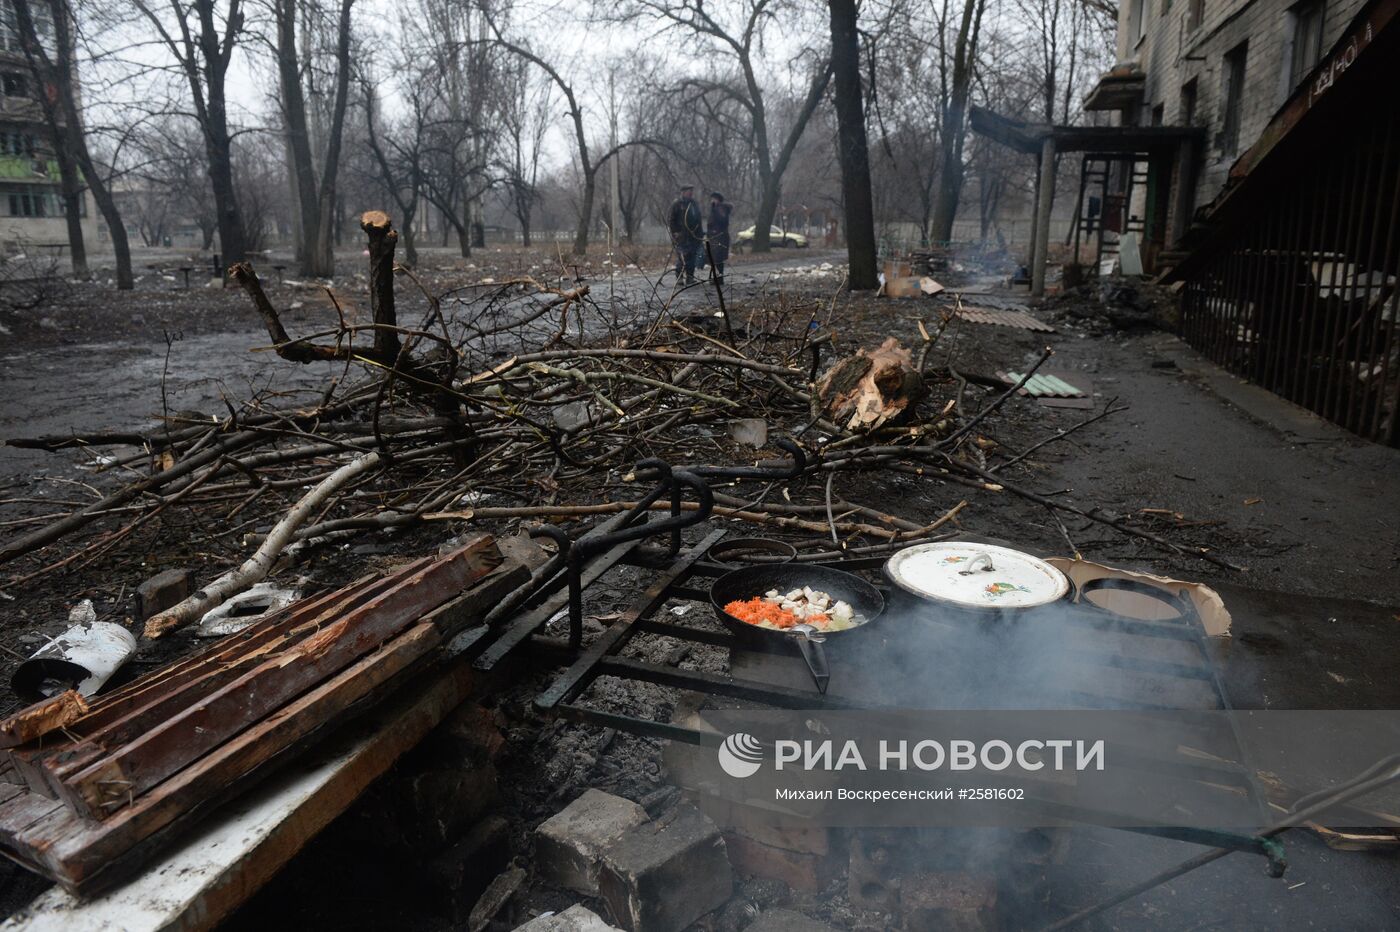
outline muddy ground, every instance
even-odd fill
[[[1398,452],[1364,443],[1222,376],[1172,336],[1149,325],[1122,330],[1123,318],[1089,294],[1036,312],[1058,329],[1050,334],[963,323],[949,329],[931,355],[929,364],[979,376],[1028,367],[1048,344],[1056,353],[1045,369],[1092,381],[1094,411],[1050,407],[1017,397],[986,424],[991,464],[1100,411],[1114,398],[1128,408],[1051,444],[1007,472],[1007,480],[1085,508],[1101,508],[1176,543],[1246,568],[1242,573],[1156,547],[1083,519],[1055,521],[1044,508],[1010,495],[904,475],[841,475],[834,491],[851,500],[891,508],[922,524],[966,498],[961,528],[1049,554],[1076,548],[1092,560],[1215,584],[1369,603],[1382,621],[1400,605],[1400,489],[1395,482]],[[0,317],[9,330],[0,378],[0,436],[141,427],[162,410],[222,414],[221,395],[242,399],[251,390],[315,393],[326,374],[244,350],[261,344],[256,317],[242,295],[209,287],[186,293],[163,277],[126,296],[82,286],[44,314]],[[1348,928],[1400,922],[1400,889],[1391,859],[1331,852],[1314,841],[1301,841],[1288,884],[1265,880],[1253,858],[1233,857],[1202,872],[1198,883],[1168,887],[1112,913],[1101,928]],[[531,829],[586,785],[666,806],[658,745],[644,738],[540,721],[528,701],[548,677],[532,675],[496,701],[509,742],[499,766],[518,857],[528,865]],[[375,882],[413,886],[415,873],[399,852],[366,850],[362,808],[335,824],[231,924],[251,928],[277,918],[320,927],[373,928],[398,920],[420,927],[448,927],[440,912],[408,895],[386,912],[382,895],[341,896],[336,888],[372,890]],[[199,547],[175,539],[152,549],[145,563],[48,577],[5,594],[5,670],[61,624],[67,606],[87,594],[105,617],[125,618],[129,590],[147,574],[177,560],[200,566]],[[72,482],[101,484],[79,457],[0,448],[0,520],[21,520],[87,494]],[[1134,880],[1191,848],[1109,833],[1090,836],[1045,911],[1050,916],[1081,905],[1123,873]],[[828,254],[747,257],[730,275],[730,301],[830,302],[839,283]],[[837,300],[832,320],[839,351],[874,345],[889,335],[917,346],[919,320],[935,322],[935,301]],[[301,572],[322,586],[436,547],[446,532],[434,528],[371,541],[314,561]],[[1327,680],[1325,649],[1314,675],[1271,686],[1264,699],[1304,707],[1329,682],[1328,702],[1393,708],[1394,686],[1358,676],[1350,687]],[[805,900],[771,884],[748,883],[741,898],[758,910],[785,903],[846,928],[880,928],[880,918],[853,911],[839,888]],[[316,288],[283,283],[269,288],[294,333],[333,324],[336,311]],[[548,267],[546,260],[513,256],[435,271],[433,288],[461,278]],[[609,697],[621,707],[671,708],[676,698],[654,686]],[[1,899],[12,909],[40,888],[34,880],[9,870],[0,873]],[[589,613],[603,620],[626,601],[630,580],[625,574],[596,596]],[[647,299],[654,278],[630,269],[610,283],[624,302]],[[575,899],[535,885],[526,900],[533,910],[564,907]],[[1353,639],[1344,616],[1333,634],[1337,653],[1391,643]],[[699,650],[676,662],[723,670],[724,659]],[[929,406],[940,405],[957,390],[952,379],[930,386]],[[336,289],[353,313],[360,282],[349,278]],[[712,299],[700,290],[681,297],[682,305],[704,312]],[[1243,657],[1267,663],[1265,642],[1245,641]],[[994,393],[972,384],[963,402],[974,409]],[[597,270],[552,270],[562,280],[596,276]],[[968,273],[968,283],[982,291],[996,278]]]

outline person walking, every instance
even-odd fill
[[[687,184],[680,188],[679,196],[671,205],[668,212],[668,224],[675,254],[676,287],[683,283],[687,285],[695,283],[696,258],[702,242],[703,232],[701,211],[694,197],[694,186]]]
[[[723,283],[725,265],[728,259],[730,250],[730,218],[732,207],[720,192],[711,192],[706,235],[709,246],[709,254],[713,267],[714,275],[718,283]]]

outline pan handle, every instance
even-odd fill
[[[830,676],[829,668],[824,649],[825,637],[813,625],[801,624],[793,627],[796,643],[808,667],[819,693],[826,694]]]

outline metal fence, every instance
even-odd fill
[[[1369,111],[1350,122],[1345,131],[1323,142],[1269,185],[1268,196],[1252,203],[1247,222],[1236,224],[1232,235],[1203,261],[1193,263],[1182,298],[1182,328],[1187,341],[1224,367],[1366,438],[1400,446],[1396,415],[1400,400],[1400,287],[1400,106],[1393,100],[1374,100]]]

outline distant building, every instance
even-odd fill
[[[0,251],[11,253],[34,247],[66,248],[68,241],[58,166],[38,95],[47,91],[36,86],[22,46],[11,0],[0,0]],[[97,241],[90,195],[85,191],[80,202],[86,243],[91,249]],[[52,41],[53,29],[45,5],[33,3],[32,10],[41,41]]]

